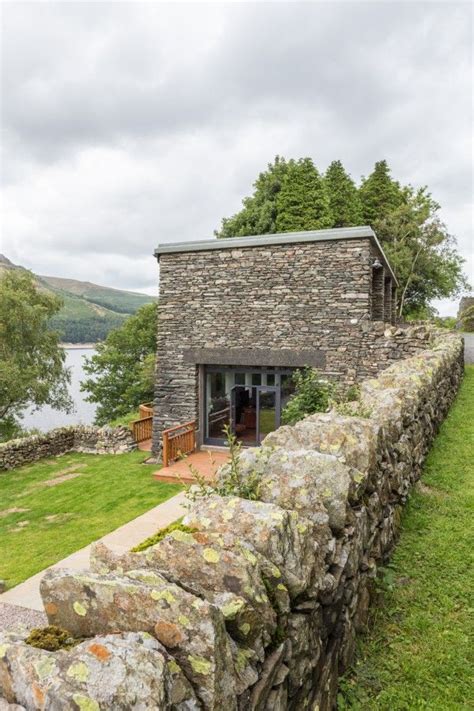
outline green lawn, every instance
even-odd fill
[[[356,665],[342,682],[338,708],[388,711],[428,709],[435,711],[454,711],[474,708],[474,627],[473,623],[474,601],[473,532],[474,496],[474,366],[468,366],[460,393],[431,449],[422,480],[405,511],[401,538],[393,558],[393,564],[386,573],[382,603],[374,611],[369,634],[360,641]]]
[[[119,455],[92,455],[72,453],[42,461],[5,473],[0,473],[0,577],[11,587],[132,519],[180,491],[179,485],[156,482],[151,475],[157,465],[142,465],[145,455],[142,451]],[[8,509],[25,509],[21,511],[8,513]],[[55,481],[54,487],[45,483]]]

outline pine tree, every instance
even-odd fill
[[[277,212],[276,221],[276,228],[277,232],[310,230],[331,227],[333,222],[324,181],[310,158],[303,158],[289,165],[276,201]]]
[[[293,159],[287,162],[283,157],[276,156],[274,163],[268,164],[267,170],[261,173],[255,182],[253,195],[243,199],[243,207],[241,211],[229,218],[223,218],[220,231],[215,230],[215,235],[219,238],[223,238],[249,235],[270,234],[276,232],[277,198],[284,178],[289,168],[294,163]]]
[[[392,211],[398,208],[404,202],[403,193],[398,182],[392,180],[386,159],[375,163],[374,171],[367,178],[363,178],[359,193],[362,205],[362,215],[365,224],[374,225],[377,220],[383,219]]]
[[[335,160],[329,165],[324,178],[330,205],[331,212],[333,217],[333,227],[355,226],[363,224],[362,207],[356,185],[339,160]]]

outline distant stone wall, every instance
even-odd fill
[[[450,332],[437,337],[429,349],[395,364],[361,385],[361,410],[370,417],[342,416],[335,412],[313,415],[291,427],[284,426],[267,437],[262,448],[245,450],[241,457],[242,474],[253,472],[260,480],[259,501],[213,495],[195,500],[184,520],[187,530],[175,530],[144,553],[115,554],[100,543],[92,549],[92,572],[53,570],[42,579],[41,592],[50,623],[64,627],[84,641],[68,652],[50,653],[27,646],[21,634],[0,635],[0,689],[7,701],[31,709],[85,709],[149,707],[166,710],[253,711],[333,710],[340,676],[352,661],[356,635],[365,628],[377,569],[389,559],[397,538],[402,508],[420,473],[428,449],[457,392],[463,371],[463,341]]]
[[[0,472],[8,470],[52,456],[56,456],[71,451],[99,454],[107,454],[127,452],[137,448],[130,431],[127,427],[99,427],[79,425],[55,429],[41,434],[13,440],[0,444]]]

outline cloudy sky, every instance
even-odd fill
[[[209,238],[223,217],[235,213],[259,171],[278,153],[287,157],[311,156],[321,170],[338,157],[356,179],[370,171],[375,161],[386,157],[399,181],[428,185],[443,207],[442,214],[468,263],[465,271],[473,275],[471,132],[472,4],[445,2],[332,2],[165,4],[154,2],[66,2],[2,3],[2,49],[1,120],[3,133],[1,250],[11,259],[41,274],[71,277],[120,288],[156,293],[158,268],[151,254],[157,243]],[[443,303],[441,313],[455,312],[455,306]]]

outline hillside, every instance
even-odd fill
[[[60,331],[62,341],[71,343],[96,342],[105,338],[108,332],[121,324],[126,317],[134,313],[143,305],[152,301],[152,297],[138,293],[125,291],[72,279],[39,275],[35,275],[38,287],[58,295],[63,301],[63,306],[60,312],[51,321],[51,326]],[[0,254],[0,277],[3,270],[11,269],[23,269],[23,267],[13,264],[8,258]]]

